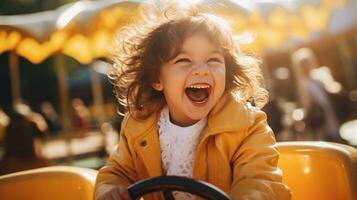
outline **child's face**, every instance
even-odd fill
[[[213,107],[218,101],[223,94],[225,89],[226,70],[224,56],[220,48],[213,44],[207,37],[200,33],[197,33],[185,39],[181,50],[176,57],[161,66],[159,78],[159,83],[154,83],[153,87],[158,90],[162,90],[169,108],[172,122],[181,126],[187,126],[193,124],[207,116]]]

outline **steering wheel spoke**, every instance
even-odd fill
[[[128,189],[130,195],[132,199],[137,199],[149,193],[155,192],[162,191],[163,195],[166,200],[174,200],[173,191],[178,191],[187,192],[203,198],[209,200],[230,200],[229,196],[221,190],[213,185],[203,181],[200,181],[189,178],[176,176],[157,176],[159,177],[154,177],[139,181],[129,186]]]
[[[175,200],[174,196],[173,195],[173,191],[171,189],[165,188],[164,188],[162,192],[164,196],[165,200]]]

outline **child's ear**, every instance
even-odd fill
[[[163,86],[160,81],[158,81],[153,83],[152,82],[152,86],[155,90],[159,91],[162,91],[164,89]]]

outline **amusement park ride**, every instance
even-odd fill
[[[116,28],[127,23],[126,17],[137,13],[131,12],[143,1],[137,0],[115,2],[107,1],[86,2],[82,1],[52,11],[23,16],[2,17],[0,21],[0,54],[10,51],[9,64],[12,80],[12,97],[13,101],[20,99],[19,67],[18,57],[20,56],[35,64],[41,63],[50,56],[56,56],[56,60],[58,73],[61,108],[64,118],[68,118],[69,112],[65,105],[69,105],[69,94],[66,81],[67,70],[63,61],[63,55],[73,58],[82,64],[88,64],[99,58],[104,58],[108,56],[107,50],[112,43]],[[328,142],[314,142],[299,141],[295,142],[278,142],[277,146],[280,156],[278,165],[283,173],[283,181],[290,189],[293,200],[357,200],[357,150],[351,146]],[[84,168],[65,166],[52,166],[8,174],[0,177],[0,200],[21,200],[26,199],[33,200],[88,200],[93,199],[94,185],[97,174],[96,170]],[[264,30],[251,45],[253,50],[259,50],[263,47],[276,48],[287,44],[286,40],[307,39],[311,33],[322,32],[328,27],[327,20],[337,8],[341,8],[349,1],[345,0],[333,1],[321,0],[322,4],[318,7],[311,5],[300,6],[302,15],[296,16],[278,6],[272,10],[266,20],[258,12],[251,12],[245,7],[246,15],[237,15],[231,20],[239,22],[247,27],[234,27],[239,31],[251,28],[253,32]],[[173,199],[172,191],[180,190],[193,193],[206,199],[215,199],[222,200],[229,199],[228,195],[224,193],[214,186],[198,180],[166,176],[162,177],[154,177],[135,183],[129,187],[129,192],[134,200],[147,193],[152,192],[162,191],[164,199]],[[220,14],[228,16],[235,16],[229,11]],[[47,30],[40,33],[37,30]],[[232,0],[226,2],[239,2]],[[223,10],[218,9],[218,13]]]
[[[293,200],[313,200],[317,199],[332,200],[340,199],[349,200],[353,200],[357,199],[357,149],[346,145],[326,142],[303,142],[281,142],[276,145],[280,153],[279,166],[283,172],[283,182],[290,188]],[[73,167],[57,166],[37,169],[14,173],[0,177],[0,199],[8,199],[15,200],[30,199],[43,200],[47,199],[58,200],[70,200],[74,199],[88,200],[93,198],[94,183],[97,175],[97,171],[92,169]],[[163,177],[155,177],[135,183],[129,187],[129,191],[133,199],[137,199],[142,195],[152,192],[162,191],[165,199],[172,199],[172,192],[177,190],[190,192],[207,199],[212,199],[225,200],[230,198],[224,193],[217,188],[205,182],[179,177],[161,176]]]

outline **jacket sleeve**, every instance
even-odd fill
[[[261,111],[252,111],[251,114],[252,120],[251,125],[247,128],[245,138],[236,152],[233,157],[233,183],[232,181],[230,196],[235,200],[288,200],[292,198],[289,190],[282,182],[282,175],[281,170],[277,167],[279,155],[274,146],[276,142],[272,131],[266,121],[266,115]]]
[[[110,156],[107,163],[104,167],[99,170],[95,184],[94,199],[96,199],[107,191],[116,186],[127,186],[135,182],[136,178],[136,174],[135,167],[133,159],[134,151],[133,153],[130,147],[130,143],[126,135],[125,128],[124,128],[128,117],[125,117],[122,124],[122,129],[120,133],[119,141],[114,150]]]

